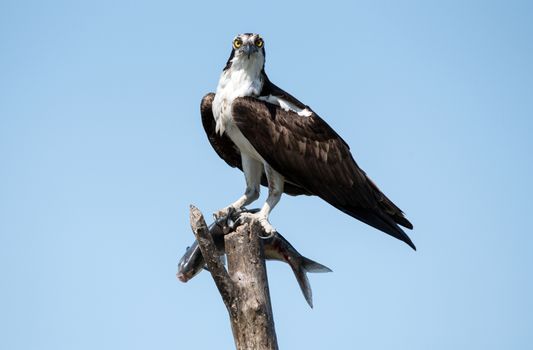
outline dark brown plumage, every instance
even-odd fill
[[[286,178],[285,193],[295,195],[302,194],[318,196],[345,213],[403,241],[416,250],[415,246],[398,224],[412,230],[412,225],[404,216],[402,212],[393,202],[389,200],[358,166],[352,156],[348,145],[331,127],[314,112],[308,117],[304,117],[253,97],[242,97],[234,100],[231,108],[234,121],[243,134],[267,163]],[[239,150],[226,135],[217,135],[211,107],[214,94],[208,94],[203,98],[201,107],[202,121],[210,143],[221,158],[230,166],[242,169]],[[270,95],[281,96],[302,109],[305,105],[270,82],[267,78],[261,95]],[[265,175],[261,184],[267,185]]]
[[[215,93],[209,93],[202,99],[201,106],[201,113],[202,123],[210,143],[218,155],[230,166],[242,170],[241,157],[240,152],[233,142],[224,133],[222,136],[217,134],[215,130],[216,124],[212,110],[212,104]],[[300,186],[285,182],[284,189],[284,193],[295,196],[296,195],[312,195]],[[265,174],[262,174],[261,183],[264,186],[268,186],[268,183]]]

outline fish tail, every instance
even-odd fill
[[[332,270],[325,266],[302,256],[298,259],[297,259],[295,264],[290,264],[302,292],[309,306],[313,309],[312,290],[307,276],[307,272],[331,272]]]
[[[305,257],[302,257],[302,265],[304,269],[308,272],[319,273],[332,272],[332,270],[326,266],[312,260]]]
[[[306,274],[307,272],[301,263],[301,262],[291,266],[304,297],[311,308],[313,308],[312,293],[311,287],[308,279]]]

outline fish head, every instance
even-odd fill
[[[184,283],[188,281],[198,274],[202,269],[205,263],[199,248],[196,244],[189,248],[180,260],[178,264],[178,271],[176,275],[179,280]]]

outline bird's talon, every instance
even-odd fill
[[[259,238],[264,240],[268,240],[275,236],[275,234],[278,232],[274,231],[272,231],[266,236],[259,235]]]
[[[228,207],[221,209],[212,214],[214,218],[216,222],[217,221],[227,220],[227,219],[235,210],[232,206],[228,206]]]
[[[247,223],[251,224],[253,221],[257,221],[261,225],[262,229],[266,235],[259,234],[259,237],[267,240],[271,238],[276,234],[276,230],[272,226],[265,217],[255,214],[257,213],[244,212],[239,215],[235,222],[237,224],[242,224]]]

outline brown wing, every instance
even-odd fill
[[[231,139],[224,134],[222,135],[217,134],[215,130],[216,124],[212,111],[212,104],[215,94],[213,93],[209,93],[203,97],[200,108],[201,112],[202,124],[203,126],[209,141],[215,151],[229,166],[238,168],[242,171],[241,157],[240,152]],[[311,195],[308,192],[299,186],[286,182],[284,186],[284,193],[291,195]],[[269,186],[265,175],[263,174],[261,181],[262,186]]]
[[[242,170],[241,158],[239,150],[229,138],[224,134],[219,136],[215,131],[216,124],[212,110],[212,104],[215,94],[213,93],[209,93],[203,97],[200,108],[201,112],[202,124],[203,126],[209,141],[213,148],[219,156],[221,158],[231,167],[236,167]]]
[[[232,107],[233,117],[238,127],[262,157],[289,181],[304,188],[309,192],[320,197],[338,209],[384,232],[405,242],[416,250],[410,239],[397,224],[411,229],[412,225],[404,216],[401,210],[388,199],[357,165],[352,156],[348,146],[342,139],[327,123],[314,113],[309,117],[302,117],[293,112],[285,111],[277,106],[251,97],[244,97],[234,100]]]
[[[277,86],[271,82],[267,75],[263,71],[264,82],[263,87],[261,91],[260,96],[265,96],[272,95],[280,98],[291,103],[299,108],[303,109],[307,107],[306,105],[290,94]]]

